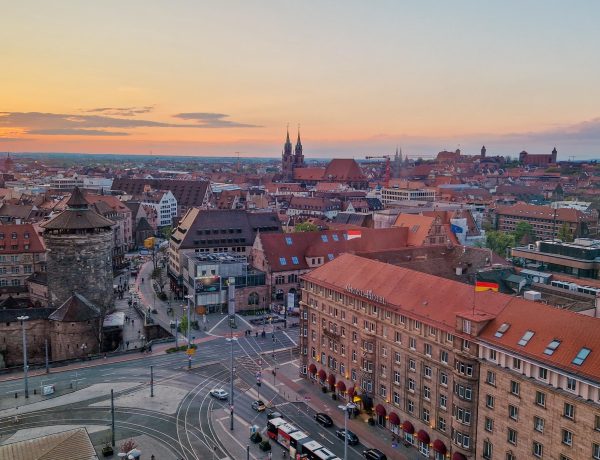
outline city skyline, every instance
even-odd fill
[[[0,32],[5,46],[3,72],[0,78],[0,151],[25,152],[127,153],[176,155],[276,157],[281,152],[287,123],[293,137],[300,123],[306,157],[359,157],[373,153],[392,153],[397,144],[411,157],[432,155],[444,149],[476,154],[484,143],[489,153],[516,156],[520,150],[548,154],[556,145],[559,159],[599,157],[600,115],[597,110],[600,94],[595,85],[600,73],[593,46],[600,38],[594,23],[599,7],[590,1],[573,4],[508,2],[483,6],[475,2],[462,1],[449,5],[431,2],[415,4],[387,2],[370,5],[357,2],[288,4],[229,2],[213,6],[185,2],[169,6],[156,2],[107,3],[88,5],[64,1],[52,6],[27,2],[12,5],[3,12],[7,22]]]

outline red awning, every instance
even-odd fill
[[[324,381],[325,380],[327,375],[325,371],[322,369],[321,368],[318,372],[318,376],[320,380]]]
[[[414,427],[410,421],[404,421],[401,426],[402,429],[405,433],[412,434],[414,433]]]
[[[388,419],[390,424],[395,425],[400,425],[400,421],[399,417],[396,413],[392,412],[389,415]]]
[[[334,386],[336,382],[336,379],[334,374],[330,374],[328,377],[327,382],[328,380],[329,385]]]
[[[314,375],[315,374],[317,373],[317,368],[315,364],[310,364],[308,368],[309,373]]]
[[[432,448],[435,451],[443,455],[445,455],[447,451],[447,449],[445,445],[441,440],[437,439],[433,442]]]
[[[386,414],[387,413],[385,407],[380,404],[379,404],[375,407],[375,411],[378,416],[380,416],[384,417]]]
[[[430,440],[430,438],[427,432],[423,430],[419,430],[419,431],[416,436],[416,438],[420,441],[425,444],[429,444]]]
[[[458,452],[455,452],[452,457],[452,460],[467,460],[465,456],[462,454]]]
[[[350,387],[347,391],[347,394],[349,398],[351,398],[353,397],[355,393],[355,389],[354,387]]]
[[[339,381],[336,386],[339,392],[345,392],[346,390],[346,386],[344,382],[343,381]]]

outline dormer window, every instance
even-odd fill
[[[535,333],[532,331],[526,331],[522,338],[519,340],[518,345],[522,346],[526,346]]]
[[[498,329],[494,335],[497,338],[501,338],[508,329],[510,328],[510,324],[508,323],[503,323]]]
[[[559,340],[553,339],[548,345],[544,351],[544,354],[549,355],[549,356],[553,354],[561,343]]]
[[[576,357],[573,359],[572,363],[579,366],[583,364],[588,355],[590,354],[591,350],[587,348],[582,348],[578,353]]]

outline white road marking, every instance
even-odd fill
[[[286,333],[288,332],[283,331],[283,334],[295,345],[293,346],[297,346],[297,343]]]

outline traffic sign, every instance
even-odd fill
[[[194,355],[196,351],[196,349],[194,348],[189,348],[186,350],[186,354],[190,356]]]

